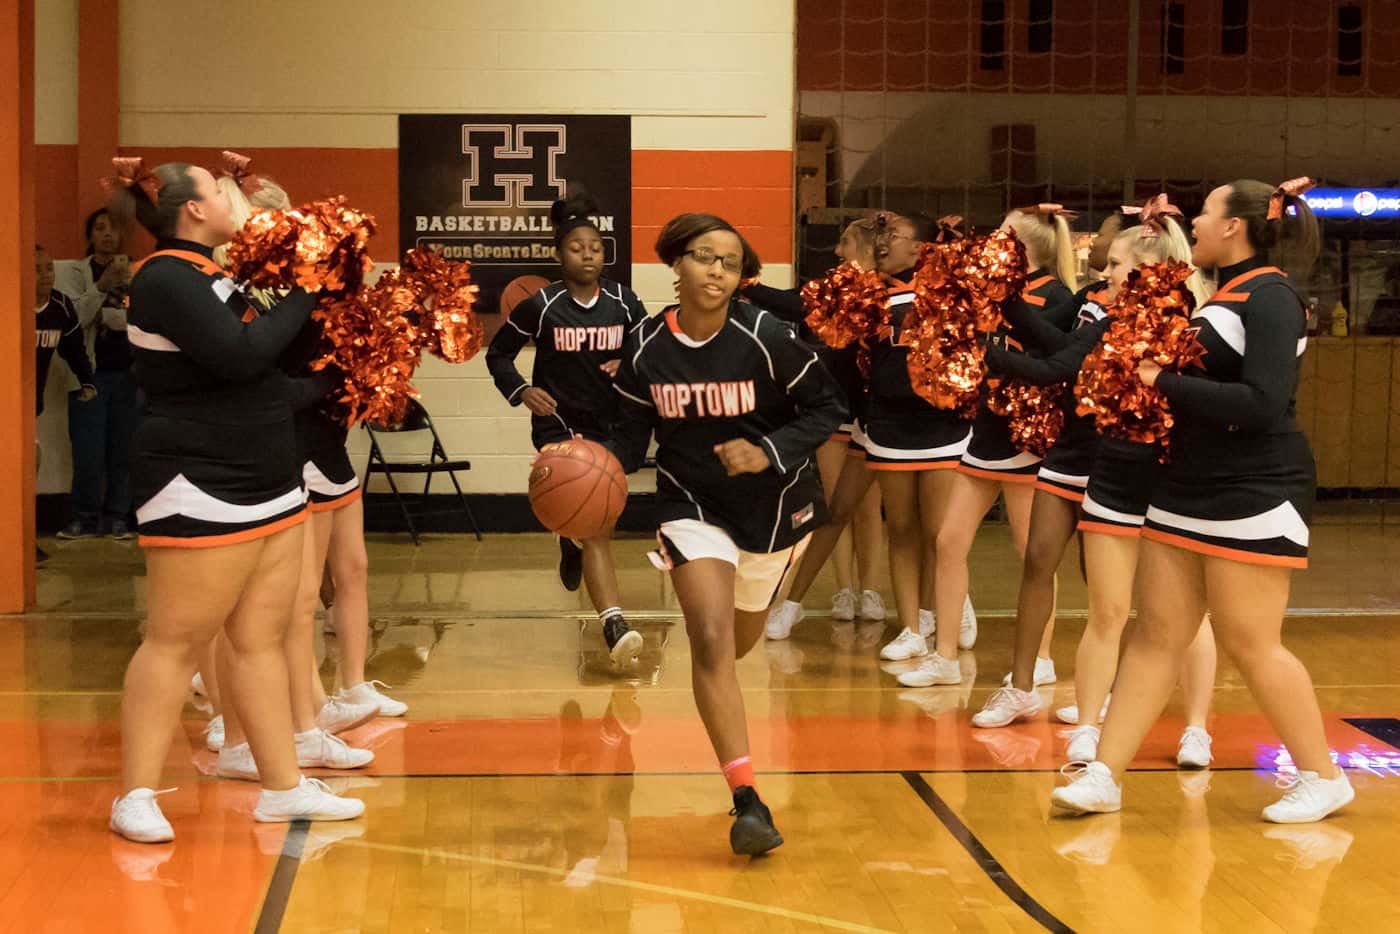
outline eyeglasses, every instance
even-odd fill
[[[735,254],[719,254],[709,247],[702,247],[686,251],[684,255],[688,255],[701,266],[707,268],[712,266],[716,261],[720,261],[724,270],[733,273],[741,273],[743,268],[743,257]]]

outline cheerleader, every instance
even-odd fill
[[[325,413],[325,393],[336,379],[328,373],[310,380],[302,379],[319,340],[319,326],[310,324],[284,353],[280,362],[303,399],[294,400],[294,421],[303,486],[307,492],[310,518],[304,540],[300,583],[285,648],[298,764],[305,768],[354,769],[366,767],[375,757],[370,750],[352,747],[337,735],[377,716],[402,715],[407,706],[382,695],[362,678],[368,634],[367,573],[359,483],[345,448],[347,429]],[[344,609],[335,619],[347,638],[340,640],[342,679],[357,686],[327,701],[316,664],[314,638],[314,612],[329,554],[336,552],[344,602],[364,608],[359,618]],[[225,151],[225,171],[217,183],[230,199],[235,225],[240,229],[254,210],[287,210],[292,206],[286,192],[270,178],[251,174],[246,157]],[[216,773],[228,778],[257,779],[257,769],[236,714],[224,714],[222,740]],[[272,298],[255,292],[253,304],[264,307]],[[227,652],[221,639],[219,665],[227,665]],[[358,669],[359,682],[348,681]],[[212,722],[207,745],[213,745]]]
[[[997,348],[989,349],[988,362],[994,370],[1041,385],[1066,383],[1064,427],[1040,467],[1019,599],[1012,684],[996,692],[972,722],[979,727],[1000,727],[1038,712],[1039,701],[1028,683],[1053,594],[1054,574],[1077,525],[1083,534],[1083,562],[1089,594],[1089,618],[1076,661],[1076,686],[1081,705],[1060,715],[1075,722],[1067,754],[1071,760],[1093,760],[1099,733],[1099,714],[1112,681],[1119,641],[1130,607],[1139,528],[1126,520],[1145,513],[1160,450],[1157,446],[1099,437],[1092,416],[1078,416],[1073,383],[1083,359],[1096,347],[1112,321],[1107,313],[1132,268],[1140,264],[1190,260],[1190,248],[1176,208],[1161,194],[1139,211],[1141,223],[1114,236],[1105,266],[1106,280],[1086,287],[1077,298],[1079,310],[1071,336],[1033,316],[1022,316],[1017,322],[1035,332],[1039,346],[1056,352],[1042,359]],[[1210,763],[1210,739],[1204,728],[1215,672],[1214,643],[1207,623],[1182,672],[1187,695],[1187,725],[1178,753],[1178,765],[1203,768]],[[1197,272],[1186,283],[1199,303],[1209,293]],[[1078,522],[1091,506],[1106,522]],[[1100,500],[1086,499],[1085,488],[1095,489]]]
[[[748,653],[761,635],[767,609],[802,552],[810,533],[824,522],[826,510],[813,456],[847,416],[839,384],[784,322],[734,297],[741,280],[758,274],[760,261],[745,240],[725,220],[706,214],[684,214],[669,222],[657,238],[656,253],[678,276],[678,302],[630,333],[614,387],[622,403],[617,449],[627,470],[638,469],[653,431],[657,440],[658,551],[650,556],[655,565],[668,571],[684,616],[691,647],[693,688],[697,706],[734,799],[730,845],[736,854],[759,855],[783,843],[769,811],[757,794],[736,661]]]
[[[1164,393],[1174,413],[1172,457],[1152,494],[1140,553],[1142,604],[1137,625],[1128,636],[1097,756],[1051,796],[1054,805],[1076,813],[1119,811],[1122,776],[1165,703],[1182,658],[1208,609],[1218,638],[1286,746],[1298,770],[1281,799],[1263,810],[1265,820],[1288,823],[1317,821],[1350,802],[1355,794],[1344,772],[1332,762],[1313,685],[1305,667],[1280,641],[1292,569],[1306,566],[1315,473],[1311,451],[1293,416],[1300,358],[1306,343],[1306,307],[1287,274],[1270,263],[1271,256],[1305,274],[1317,256],[1318,224],[1301,195],[1310,182],[1300,179],[1275,187],[1253,180],[1237,181],[1213,190],[1193,225],[1195,265],[1218,269],[1219,290],[1193,316],[1205,352],[1198,371],[1166,372],[1148,359],[1139,366],[1142,381]]]
[[[253,813],[257,821],[354,818],[363,812],[363,802],[333,796],[320,781],[303,777],[297,766],[282,645],[296,588],[306,513],[285,386],[273,364],[307,321],[315,299],[297,288],[264,315],[243,319],[248,307],[241,291],[212,260],[212,249],[234,235],[230,204],[207,170],[172,162],[147,172],[133,159],[118,159],[113,202],[118,216],[134,216],[157,238],[157,251],[140,266],[131,284],[128,334],[133,351],[135,377],[146,396],[144,416],[136,436],[132,471],[140,542],[147,550],[147,617],[143,640],[126,671],[122,708],[122,793],[114,800],[109,825],[115,833],[139,842],[167,842],[175,836],[157,801],[159,779],[200,649],[222,627],[227,633],[234,676],[225,686],[242,714],[264,786]]]
[[[859,425],[867,388],[858,363],[859,348],[854,346],[838,351],[816,342],[816,352],[844,387],[852,417],[830,441],[818,450],[817,458],[831,520],[815,532],[793,576],[788,596],[771,610],[764,632],[769,640],[785,640],[804,615],[802,601],[828,559],[832,558],[838,591],[833,595],[832,618],[841,622],[859,618],[882,622],[887,614],[875,584],[880,555],[882,532],[881,498],[873,476],[864,466],[864,433]],[[844,262],[853,262],[865,269],[875,269],[876,218],[854,221],[844,229],[835,253]],[[775,311],[776,300],[761,286],[744,290],[744,294],[760,306]],[[791,314],[800,320],[804,313],[799,299]],[[859,571],[859,587],[855,586],[851,571]]]
[[[1000,492],[1003,497],[1014,543],[1020,556],[1025,557],[1031,510],[1040,457],[1017,450],[1011,445],[1007,419],[989,411],[984,387],[967,445],[949,488],[945,513],[936,544],[936,617],[951,618],[961,610],[968,597],[968,556],[978,528]],[[1032,334],[1013,322],[1033,315],[1048,321],[1061,331],[1068,331],[1076,310],[1067,284],[1076,281],[1072,238],[1064,210],[1060,205],[1043,204],[1011,212],[1001,227],[1013,231],[1025,246],[1029,274],[1017,308],[1007,308],[1009,326],[996,338],[1012,347],[1038,347]],[[1048,658],[1049,630],[1035,665],[1035,683],[1042,684],[1055,681],[1053,662]],[[1053,616],[1053,600],[1045,616]]]
[[[602,212],[583,187],[571,184],[567,196],[551,205],[551,215],[562,277],[517,305],[491,342],[485,360],[498,390],[512,406],[524,404],[532,414],[532,440],[536,448],[579,436],[605,444],[614,432],[618,405],[610,384],[618,368],[625,336],[646,318],[645,309],[635,294],[625,286],[601,277],[606,258],[603,241],[593,218]],[[630,629],[623,616],[611,544],[612,528],[578,544],[561,535],[560,577],[568,591],[577,590],[582,578],[597,612],[613,662],[621,667],[635,663],[642,647],[642,635]],[[532,381],[526,381],[514,363],[523,346],[532,342],[537,346]]]

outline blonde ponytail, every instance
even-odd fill
[[[1051,220],[1054,229],[1053,258],[1052,267],[1061,281],[1073,291],[1077,288],[1077,264],[1074,247],[1073,234],[1065,217],[1057,212]]]

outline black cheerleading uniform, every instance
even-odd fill
[[[1258,256],[1219,271],[1220,288],[1191,318],[1205,351],[1198,371],[1161,373],[1155,385],[1170,401],[1174,417],[1170,462],[1165,466],[1148,511],[1143,537],[1193,551],[1246,563],[1301,568],[1307,565],[1310,514],[1315,494],[1315,465],[1309,444],[1295,421],[1295,397],[1301,356],[1306,346],[1306,313],[1301,298],[1281,271]]]
[[[36,356],[36,416],[42,414],[45,385],[55,351],[62,357],[82,386],[94,386],[93,367],[88,359],[80,321],[73,303],[67,296],[55,289],[51,290],[48,302],[35,311]]]
[[[985,383],[973,422],[972,434],[958,467],[963,473],[1004,482],[1036,483],[1041,457],[1018,449],[1010,442],[1009,417],[994,414],[988,406]],[[1069,288],[1046,269],[1031,272],[1019,299],[1020,307],[1008,309],[1006,317],[1009,324],[993,336],[1013,349],[1039,351],[1042,345],[1030,328],[1013,322],[1028,315],[1039,315],[1064,333],[1070,331],[1078,311]]]
[[[970,424],[954,411],[935,407],[915,392],[908,371],[908,346],[901,342],[904,321],[914,302],[914,293],[906,283],[910,273],[894,276],[888,299],[890,335],[871,345],[869,393],[865,416],[860,425],[867,469],[883,471],[918,471],[955,468],[966,450],[971,432]]]
[[[213,261],[210,247],[174,239],[159,244],[159,250],[140,265],[131,283],[128,328],[135,379],[146,395],[144,414],[133,443],[132,486],[141,543],[148,546],[211,547],[265,536],[304,520],[306,514],[292,413],[293,401],[287,377],[276,367],[279,356],[308,320],[316,299],[297,288],[264,315],[258,316],[241,289]]]
[[[807,312],[802,301],[800,289],[779,289],[757,283],[742,290],[743,295],[753,304],[795,326],[798,336],[812,347],[821,362],[836,379],[848,399],[848,419],[833,436],[833,440],[840,440],[859,446],[861,436],[856,427],[864,411],[866,391],[865,379],[860,372],[858,358],[860,347],[854,344],[838,349],[825,344],[806,324]]]
[[[741,551],[758,554],[779,552],[794,546],[827,520],[822,487],[812,456],[845,419],[846,411],[840,387],[811,350],[779,319],[743,301],[731,301],[725,323],[705,342],[695,342],[680,329],[675,306],[644,322],[629,335],[614,386],[621,405],[616,452],[629,473],[640,466],[653,431],[657,437],[657,521],[694,520],[721,528]],[[760,473],[729,476],[714,447],[740,437],[762,447],[772,466]]]
[[[516,306],[493,338],[486,355],[487,366],[498,389],[512,406],[520,405],[522,392],[532,384],[549,393],[558,403],[555,416],[532,415],[532,440],[536,448],[577,435],[603,443],[611,436],[619,402],[601,365],[620,359],[626,335],[647,317],[644,306],[632,291],[619,283],[601,278],[592,304],[584,305],[575,300],[564,282],[553,282]],[[532,340],[537,348],[531,382],[525,380],[514,364],[519,351]]]
[[[1037,385],[1066,384],[1063,401],[1064,421],[1060,433],[1039,465],[1036,488],[1076,503],[1082,502],[1100,441],[1092,416],[1079,416],[1073,387],[1082,362],[1099,343],[1110,322],[1104,306],[1105,283],[1095,282],[1076,292],[1069,306],[1078,310],[1071,323],[1072,331],[1067,335],[1044,315],[1028,311],[1029,307],[1019,304],[1013,314],[1023,315],[1014,323],[1025,327],[1045,357],[1014,352],[995,346],[988,349],[987,362],[992,370]]]

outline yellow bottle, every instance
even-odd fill
[[[1348,337],[1348,311],[1339,299],[1331,310],[1330,319],[1330,332],[1332,337]]]

